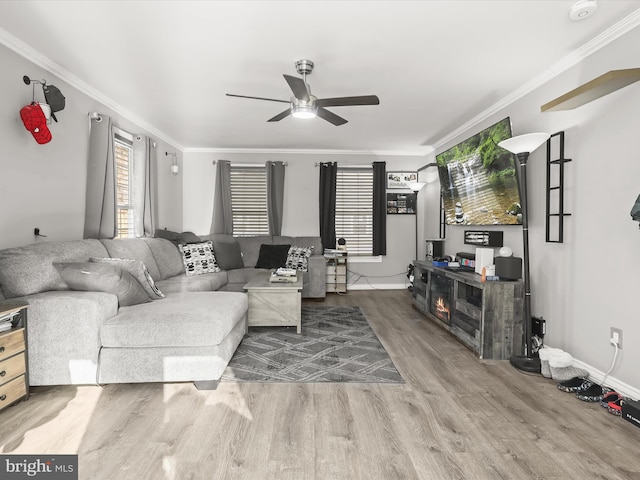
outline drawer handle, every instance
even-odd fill
[[[4,401],[6,398],[6,394],[4,394],[0,396],[0,401]]]
[[[5,351],[5,347],[4,346],[0,346],[0,353],[3,353]]]
[[[0,372],[0,377],[4,377],[6,375],[6,371],[4,370]]]

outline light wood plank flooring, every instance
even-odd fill
[[[371,480],[426,479],[640,479],[639,429],[611,414],[597,404],[588,404],[558,390],[553,382],[538,375],[526,375],[512,368],[507,361],[480,361],[447,333],[412,309],[408,291],[363,291],[328,296],[324,304],[360,305],[405,380],[406,384],[221,384],[216,391],[199,391],[191,384],[155,384],[32,388],[32,398],[0,413],[0,453],[78,453],[80,478],[93,480],[266,479]]]

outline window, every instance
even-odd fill
[[[230,171],[230,179],[233,225],[233,236],[269,235],[269,228],[267,206],[267,184],[265,167],[231,166]]]
[[[116,134],[114,144],[116,184],[116,238],[129,238],[135,236],[134,223],[133,192],[133,155],[132,142],[124,137],[124,135]]]
[[[348,251],[350,255],[372,255],[373,251],[373,170],[369,168],[342,168],[337,169],[336,190],[335,230],[337,238],[345,238]]]

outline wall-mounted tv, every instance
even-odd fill
[[[520,200],[513,154],[498,146],[499,142],[512,136],[510,118],[506,118],[436,156],[447,225],[516,225],[521,224]]]

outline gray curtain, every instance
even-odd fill
[[[95,119],[90,119],[89,149],[88,153],[84,232],[83,238],[114,238],[116,234],[116,198],[114,148],[114,134],[111,118],[102,114],[100,123]]]
[[[333,162],[320,164],[319,184],[320,232],[323,248],[336,248],[336,243],[335,220],[336,198],[337,168],[337,163]]]
[[[373,255],[386,255],[386,162],[373,162],[373,251]]]
[[[267,192],[267,207],[269,230],[269,235],[281,235],[283,211],[284,187],[285,167],[283,162],[275,162],[267,161],[266,166]]]
[[[215,186],[214,191],[213,214],[210,234],[220,233],[225,234],[233,234],[233,225],[231,195],[230,178],[230,162],[225,160],[218,160],[217,162]]]
[[[133,174],[134,188],[133,192],[134,214],[134,229],[136,237],[153,237],[155,232],[157,221],[157,153],[154,141],[146,136],[138,136],[134,139],[133,146]]]

